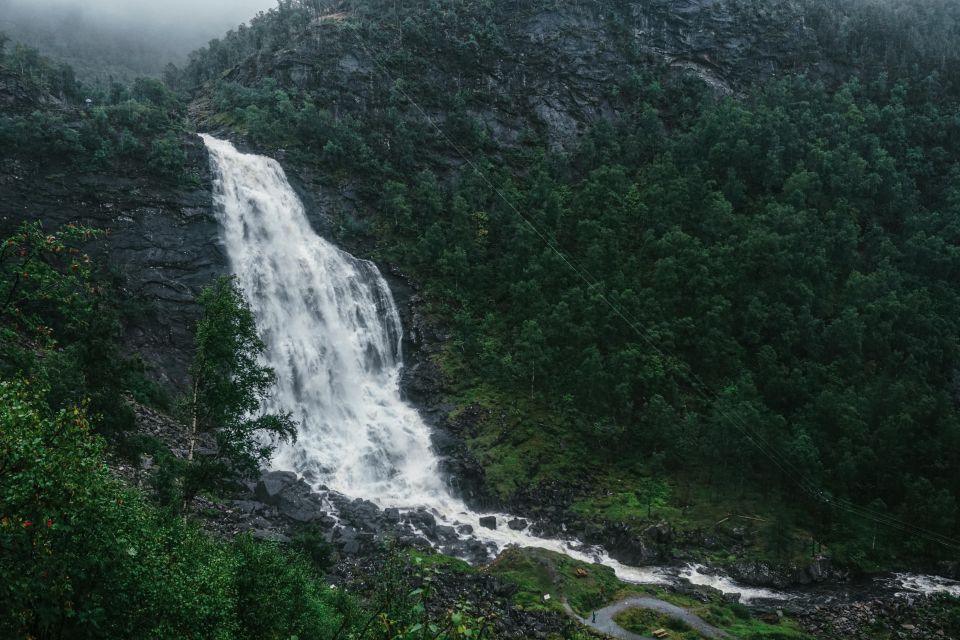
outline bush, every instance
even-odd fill
[[[337,610],[353,606],[343,595],[331,594],[312,572],[306,560],[244,537],[231,544],[218,542],[184,520],[147,505],[140,495],[114,480],[102,461],[103,441],[91,434],[89,421],[82,407],[49,412],[38,392],[25,383],[0,381],[0,611],[0,637],[68,638],[293,638],[328,638],[344,624]]]

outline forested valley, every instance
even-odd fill
[[[960,5],[945,0],[645,2],[282,0],[275,6],[154,76],[91,82],[8,34],[0,36],[0,266],[0,566],[1,635],[26,638],[109,637],[327,638],[588,637],[561,605],[583,616],[628,595],[666,598],[736,638],[893,637],[894,632],[960,634],[958,595],[927,598],[913,611],[850,627],[813,618],[807,605],[751,609],[711,591],[705,596],[619,582],[607,568],[541,552],[510,549],[484,570],[394,539],[359,557],[317,522],[297,522],[280,537],[242,534],[217,524],[248,482],[263,499],[260,468],[298,429],[294,408],[271,405],[276,374],[262,363],[266,340],[219,250],[187,284],[170,284],[200,259],[123,263],[134,217],[171,216],[171,231],[150,235],[148,252],[191,252],[217,233],[199,222],[212,181],[198,131],[279,160],[321,234],[412,289],[405,394],[433,416],[449,480],[472,509],[521,515],[547,537],[568,533],[613,550],[627,564],[699,563],[760,587],[913,571],[960,579]],[[175,442],[142,426],[156,415],[184,430]],[[667,622],[637,617],[619,626],[644,634]],[[174,306],[180,333],[151,338]],[[30,212],[45,209],[68,202],[61,217]]]

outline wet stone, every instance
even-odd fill
[[[297,476],[294,472],[286,471],[274,471],[263,474],[256,487],[255,492],[257,499],[270,504],[276,504],[279,502],[281,493],[288,488],[296,484],[298,480]]]
[[[441,525],[435,526],[435,532],[437,536],[442,539],[447,539],[456,538],[457,536],[456,530],[451,526]]]
[[[528,525],[527,521],[523,519],[519,518],[511,519],[507,524],[508,528],[512,530],[519,531],[525,529]]]

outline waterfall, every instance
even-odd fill
[[[217,169],[216,195],[224,243],[231,266],[255,316],[259,332],[266,345],[266,363],[276,371],[278,384],[269,410],[292,412],[301,425],[296,444],[279,449],[274,466],[294,470],[312,482],[385,506],[410,507],[433,503],[447,497],[427,431],[416,410],[401,400],[399,393],[401,323],[390,290],[374,263],[352,257],[317,235],[311,228],[300,200],[290,186],[279,164],[265,157],[239,153],[230,143],[204,136]]]
[[[470,524],[475,537],[494,551],[508,545],[541,547],[612,567],[621,580],[642,583],[674,582],[677,577],[659,569],[628,567],[609,557],[602,549],[588,547],[574,540],[547,539],[501,526],[492,531],[479,526],[480,515],[448,491],[430,444],[430,431],[415,409],[401,398],[400,387],[402,325],[390,290],[375,264],[351,256],[314,233],[302,204],[276,160],[239,152],[232,144],[204,134],[215,176],[214,190],[222,238],[232,270],[244,292],[266,347],[266,362],[277,374],[277,389],[267,408],[273,411],[291,411],[300,424],[297,442],[280,448],[273,462],[275,468],[296,471],[317,488],[324,486],[350,497],[367,499],[381,507],[408,510],[425,507],[447,525]],[[741,593],[744,599],[785,599],[791,594],[746,588],[720,576],[700,574],[693,565],[686,570],[686,580]],[[960,592],[960,583],[898,573],[888,586],[911,593]],[[511,516],[493,513],[502,526]]]
[[[489,545],[491,551],[511,544],[543,547],[589,561],[601,561],[613,567],[622,578],[637,582],[662,582],[668,579],[657,571],[623,566],[600,550],[569,541],[542,538],[501,526],[494,531],[479,526],[479,515],[451,493],[444,481],[430,443],[430,430],[415,409],[401,398],[400,387],[402,326],[390,289],[375,265],[344,252],[314,233],[302,204],[276,160],[239,152],[231,143],[204,135],[215,173],[215,197],[223,240],[231,269],[249,302],[266,349],[266,362],[277,374],[277,390],[267,407],[271,411],[291,411],[300,424],[297,442],[280,447],[273,461],[274,468],[295,470],[316,487],[324,486],[351,497],[367,499],[381,507],[408,510],[424,506],[448,525],[469,524],[473,529],[472,536]],[[496,514],[502,526],[510,516]]]

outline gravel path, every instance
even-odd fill
[[[637,607],[653,610],[684,622],[707,638],[719,640],[732,637],[707,623],[697,616],[683,608],[655,598],[638,596],[624,599],[596,611],[595,623],[592,616],[584,618],[578,616],[566,602],[563,603],[567,613],[585,625],[595,630],[615,638],[626,640],[655,640],[652,638],[632,633],[622,628],[614,621],[614,617],[624,610]]]

